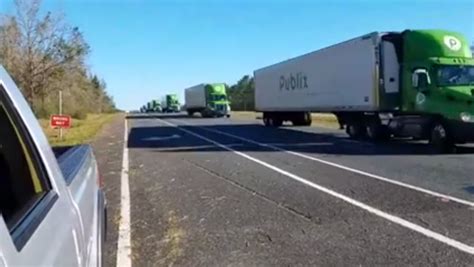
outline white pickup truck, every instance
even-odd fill
[[[95,158],[90,147],[85,145],[52,149],[32,111],[15,84],[3,67],[0,66],[0,267],[13,266],[102,266],[102,247],[105,240],[106,226],[106,201],[100,186],[101,182]]]

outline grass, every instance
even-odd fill
[[[339,129],[339,125],[336,118],[333,114],[325,113],[312,113],[312,126],[315,126],[328,128],[335,129]],[[238,119],[246,120],[251,119],[261,119],[262,117],[262,113],[258,112],[248,111],[233,111],[231,115],[232,115],[233,118]]]
[[[112,119],[119,114],[89,114],[86,119],[81,120],[77,119],[72,119],[72,127],[68,129],[63,129],[63,139],[59,139],[59,130],[51,128],[49,124],[49,120],[45,119],[40,119],[39,121],[49,141],[52,146],[62,146],[75,145],[90,142],[91,140],[99,131],[104,125],[112,120]]]

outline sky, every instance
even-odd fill
[[[470,42],[474,42],[474,1],[463,0],[429,1],[425,0],[411,1],[377,0],[371,1],[313,0],[177,0],[173,1],[147,0],[43,0],[42,11],[50,10],[64,13],[68,23],[81,29],[92,50],[87,61],[91,69],[106,81],[108,90],[119,108],[126,110],[137,109],[151,99],[161,99],[166,93],[176,93],[183,102],[185,88],[201,83],[224,82],[230,85],[256,69],[374,31],[401,31],[405,29],[447,29],[463,33]],[[0,10],[9,12],[13,11],[11,0],[0,0]]]

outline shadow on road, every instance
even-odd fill
[[[178,119],[182,118],[191,119],[210,119],[208,118],[204,118],[199,115],[196,114],[190,117],[187,113],[181,112],[177,113],[131,113],[127,114],[126,118],[129,119]]]
[[[431,148],[425,143],[396,140],[385,143],[356,142],[344,137],[339,133],[316,133],[300,131],[290,127],[270,128],[255,124],[228,124],[226,125],[200,125],[199,128],[192,126],[180,126],[183,128],[242,152],[276,152],[273,149],[256,145],[234,138],[202,129],[203,128],[225,132],[262,143],[269,144],[294,151],[309,153],[344,155],[433,155]],[[176,128],[168,126],[154,126],[152,127],[133,127],[130,132],[128,144],[129,148],[147,148],[154,149],[158,152],[212,152],[225,151],[224,149]],[[474,154],[474,147],[461,146],[457,148],[456,154]]]
[[[125,117],[128,119],[151,119],[158,118],[162,119],[167,118],[188,118],[188,115],[184,113],[134,113],[130,113]]]

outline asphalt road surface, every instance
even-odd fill
[[[118,175],[105,177],[109,206],[112,212],[106,255],[106,265],[113,266],[124,264],[119,258],[125,254],[133,266],[232,266],[399,265],[474,266],[474,147],[461,147],[456,155],[432,155],[425,144],[396,141],[385,144],[374,144],[349,140],[342,131],[311,127],[265,128],[259,121],[249,120],[187,118],[176,116],[128,119],[127,163],[126,168],[129,196],[124,196]],[[127,238],[126,229],[130,229],[130,246],[120,246],[121,239]],[[120,215],[129,201],[129,220]],[[115,136],[123,136],[123,127],[117,127]]]

